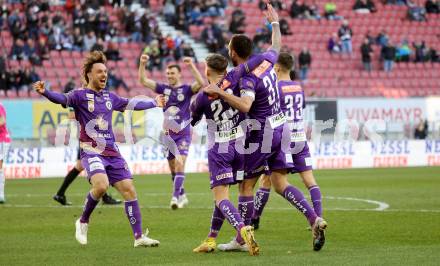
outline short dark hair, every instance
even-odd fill
[[[285,52],[281,52],[278,57],[278,59],[277,64],[281,66],[285,71],[293,70],[294,66],[294,60],[293,56],[289,53]]]
[[[171,64],[167,66],[167,69],[176,68],[180,73],[181,71],[181,67],[177,64]]]
[[[220,54],[211,54],[207,56],[205,60],[208,67],[216,71],[217,72],[221,73],[225,71],[226,71],[228,64],[228,59],[222,55]]]
[[[239,57],[244,59],[248,58],[251,54],[252,53],[253,45],[252,41],[250,38],[243,34],[236,34],[238,35],[233,35],[231,41],[231,47]]]
[[[102,51],[93,51],[88,54],[84,61],[82,69],[82,74],[87,84],[89,81],[89,79],[87,75],[92,69],[94,64],[97,63],[99,63],[106,64],[107,60],[106,57]]]

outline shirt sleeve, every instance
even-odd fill
[[[274,64],[277,62],[278,58],[278,52],[272,49],[269,49],[269,50],[261,54],[264,59]]]
[[[203,113],[204,99],[205,95],[204,92],[200,91],[197,95],[195,99],[191,104],[190,107],[192,121],[191,119],[191,125],[194,126],[202,119]]]
[[[239,80],[240,95],[243,96],[247,96],[252,98],[255,99],[255,93],[256,81],[249,77],[244,77]]]
[[[156,83],[156,85],[155,92],[159,94],[163,94],[166,87],[166,85],[161,83]]]
[[[111,92],[110,95],[112,100],[113,110],[119,111],[121,112],[125,111],[126,108],[129,102],[130,101],[126,98],[121,97]]]

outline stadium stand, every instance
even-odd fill
[[[285,19],[292,34],[283,36],[284,47],[297,55],[306,46],[312,55],[312,61],[307,81],[303,83],[308,96],[325,97],[363,97],[367,96],[390,97],[414,97],[440,94],[440,63],[429,59],[417,60],[423,62],[414,62],[416,57],[416,46],[423,42],[427,51],[440,51],[440,14],[426,13],[426,21],[413,21],[408,18],[409,7],[402,5],[387,5],[375,0],[375,12],[361,14],[353,9],[356,1],[337,0],[333,1],[319,0],[315,2],[320,19],[305,17],[301,19],[290,17],[290,0],[281,13],[281,17]],[[175,60],[173,46],[167,46],[166,38],[156,29],[154,16],[161,13],[164,6],[164,0],[150,0],[146,17],[149,27],[153,27],[146,36],[141,30],[128,26],[136,13],[130,12],[126,8],[114,7],[110,5],[96,9],[96,14],[107,14],[110,39],[102,43],[105,48],[112,44],[114,50],[118,51],[120,60],[109,62],[109,68],[114,70],[114,74],[124,80],[131,90],[119,89],[118,93],[127,96],[150,93],[137,82],[137,64],[138,56],[146,46],[145,41],[150,42],[155,39],[166,45],[162,57],[171,62]],[[48,80],[54,90],[61,90],[72,76],[78,84],[80,67],[84,52],[74,48],[68,49],[55,46],[48,54],[48,61],[41,55],[41,65],[29,59],[15,60],[10,56],[14,42],[14,28],[7,26],[16,9],[22,23],[30,35],[30,23],[26,23],[29,9],[23,4],[7,4],[7,10],[8,18],[4,20],[1,32],[0,52],[5,58],[6,71],[21,70],[34,66],[36,74],[42,79]],[[230,18],[234,11],[240,10],[245,19],[244,33],[254,36],[265,29],[264,16],[257,1],[230,1],[226,8],[215,6],[216,1],[210,1],[214,6],[204,13],[210,16],[200,17],[187,15],[185,24],[193,37],[200,40],[204,28],[212,21],[223,31],[221,36],[224,40],[217,49],[221,52],[226,53],[224,45],[232,34],[228,30]],[[375,39],[381,32],[385,32],[388,39],[396,45],[406,41],[412,51],[409,62],[395,63],[392,71],[384,72],[381,58],[381,46],[372,43],[372,72],[365,71],[362,64],[360,47],[367,35]],[[352,54],[340,53],[328,53],[327,44],[330,37],[337,32],[343,21],[338,19],[330,20],[324,18],[324,7],[328,1],[336,4],[338,17],[347,20],[353,32],[352,41],[353,50]],[[72,29],[72,24],[78,23],[74,19],[75,5],[68,1],[65,6],[56,6],[40,7],[40,9],[49,8],[49,18],[64,21],[68,29]],[[13,92],[7,94],[8,98],[29,96],[27,90],[19,90],[18,95]],[[165,78],[160,70],[154,69],[150,76],[161,81]],[[42,30],[44,30],[44,17],[47,12],[38,12]],[[185,82],[191,78],[190,72],[184,69],[183,75]],[[416,5],[423,6],[425,1],[413,1]],[[227,15],[212,19],[211,15],[222,15],[223,11]],[[173,1],[165,1],[169,11]],[[39,97],[36,93],[30,91],[29,97]],[[5,98],[5,90],[0,90],[0,96]],[[103,35],[102,30],[96,30],[97,35]],[[176,6],[177,11],[185,9]]]

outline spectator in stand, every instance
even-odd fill
[[[299,62],[300,74],[300,79],[303,81],[307,80],[308,73],[312,60],[311,54],[310,54],[309,50],[305,47],[304,47],[298,57]]]
[[[415,50],[415,62],[425,62],[425,44],[424,42],[416,43],[414,41],[413,46]]]
[[[31,2],[27,7],[27,9],[25,13],[26,19],[26,26],[29,38],[35,39],[37,38],[39,33],[38,24],[39,22],[38,13],[40,10],[39,6],[35,2]]]
[[[7,3],[4,0],[0,0],[0,30],[2,30],[4,25],[4,21],[7,19],[9,12]]]
[[[372,35],[370,30],[368,30],[365,36],[366,40],[367,38],[370,46],[371,46],[375,44],[376,42],[376,38]]]
[[[407,1],[408,8],[407,15],[408,18],[413,21],[426,21],[426,11],[424,7],[419,6],[411,1]]]
[[[164,6],[162,10],[163,14],[164,14],[165,20],[168,24],[173,25],[176,12],[176,10],[175,5],[174,5],[172,0],[166,0]]]
[[[383,0],[382,2],[385,4],[403,5],[406,5],[407,3],[407,1],[405,0]]]
[[[368,38],[365,38],[364,43],[362,44],[360,49],[361,51],[362,62],[365,70],[369,72],[372,70],[371,61],[371,55],[373,51],[369,40]]]
[[[15,39],[11,48],[10,57],[13,60],[27,60],[27,56],[25,52],[25,50],[24,43],[22,39]]]
[[[341,43],[339,40],[337,33],[333,33],[329,40],[328,41],[327,45],[327,49],[329,53],[340,53],[341,51]]]
[[[381,51],[381,57],[383,61],[384,65],[384,71],[389,72],[392,70],[395,59],[396,49],[392,44],[391,41],[389,41],[386,46],[383,47]]]
[[[371,0],[356,0],[355,4],[353,7],[353,11],[354,9],[356,13],[364,14],[373,13],[377,11],[377,9],[376,9],[373,1]]]
[[[237,9],[232,13],[231,20],[229,27],[229,31],[233,33],[234,34],[243,34],[245,31],[245,17],[242,11]]]
[[[387,32],[383,29],[378,35],[376,38],[376,42],[379,46],[384,47],[388,43],[389,39]]]
[[[95,44],[91,47],[90,51],[100,51],[104,52],[105,49],[103,40],[99,38],[98,38]]]
[[[428,134],[428,125],[427,121],[425,121],[421,120],[416,128],[414,132],[414,138],[417,139],[426,139],[426,138]]]
[[[197,3],[196,2],[194,6],[191,10],[189,16],[189,23],[195,25],[202,25],[203,23],[203,18],[201,8],[199,4]]]
[[[410,48],[407,40],[403,40],[400,46],[397,48],[396,59],[397,62],[409,62],[410,58],[410,56],[412,52]]]
[[[282,18],[282,20],[281,18],[279,22],[280,24],[280,30],[282,35],[292,35],[292,31],[291,33],[289,25],[286,19]]]
[[[77,51],[83,51],[84,38],[79,27],[75,27],[73,33],[73,43],[72,50]]]
[[[308,11],[309,15],[308,18],[311,19],[320,20],[321,18],[318,5],[315,0],[314,0],[312,4],[310,6],[309,4]]]
[[[274,8],[278,10],[284,10],[286,7],[283,1],[277,0],[271,0],[269,1]],[[266,0],[260,0],[258,4],[259,9],[262,10],[267,10]]]
[[[42,61],[38,54],[37,48],[33,39],[28,39],[27,42],[27,46],[25,46],[25,53],[27,56],[27,57],[31,63],[31,64],[36,65],[41,65],[42,63]]]
[[[48,45],[46,43],[46,39],[42,38],[40,38],[37,47],[37,53],[41,61],[45,60],[49,60],[50,56],[50,53]]]
[[[0,91],[3,91],[5,96],[7,96],[8,86],[8,77],[9,73],[5,70],[7,69],[0,69]]]
[[[159,47],[159,41],[157,40],[153,40],[150,44],[145,47],[143,53],[148,55],[150,59],[149,58],[147,67],[149,71],[153,71],[154,68],[157,68],[160,72],[162,69],[162,62],[161,53]]]
[[[65,85],[64,87],[64,91],[62,92],[67,93],[68,93],[73,90],[74,90],[76,86],[74,80],[73,76],[72,78],[71,76],[68,81]]]
[[[83,41],[84,42],[83,45],[85,51],[91,51],[91,48],[96,44],[97,40],[94,32],[90,30],[87,34],[88,35],[84,36]]]
[[[109,41],[107,48],[105,52],[105,54],[108,60],[117,61],[121,60],[122,59],[120,56],[118,48],[116,43],[110,42]]]
[[[303,12],[301,5],[298,0],[293,0],[290,9],[290,17],[295,19],[296,18],[302,18]]]
[[[221,29],[218,27],[214,21],[212,21],[202,32],[201,36],[204,41],[208,47],[209,51],[213,53],[217,52],[225,43],[223,38]]]
[[[342,17],[337,15],[337,8],[336,3],[332,2],[327,2],[324,6],[324,16],[329,20],[338,20],[342,18]]]
[[[439,14],[440,12],[440,0],[427,0],[425,3],[425,8],[427,13],[430,14]]]
[[[347,20],[344,20],[342,26],[340,27],[338,31],[338,35],[341,41],[342,47],[342,52],[351,54],[352,52],[352,36],[353,34],[352,29],[351,29]]]
[[[189,44],[182,41],[182,46],[181,44],[182,49],[182,53],[183,57],[189,57],[193,58],[195,63],[197,63],[197,58],[193,49]]]
[[[110,68],[108,72],[108,77],[107,88],[110,90],[120,90],[118,89],[122,86],[123,89],[127,92],[131,91],[130,90],[122,78],[123,77],[120,77],[115,74],[114,73],[114,68]]]

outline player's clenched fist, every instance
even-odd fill
[[[146,54],[142,54],[140,58],[140,64],[142,65],[146,65],[149,59],[149,56]]]
[[[32,85],[32,86],[34,90],[40,94],[43,94],[45,90],[45,82],[43,81],[38,81],[36,82]]]
[[[163,108],[165,105],[165,99],[163,95],[157,95],[155,99],[157,107],[159,107]]]
[[[184,57],[183,59],[183,63],[187,65],[191,65],[193,62],[192,58],[190,57]]]

